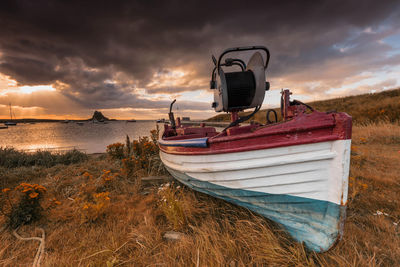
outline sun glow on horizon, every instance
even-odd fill
[[[52,84],[48,85],[40,85],[28,86],[30,85],[18,86],[18,85],[17,81],[13,79],[8,76],[0,74],[0,95],[6,95],[10,93],[31,94],[35,92],[44,91],[56,91]]]
[[[21,93],[26,94],[30,94],[34,92],[43,91],[55,91],[56,89],[51,85],[40,85],[36,86],[22,86],[18,87],[18,92]]]

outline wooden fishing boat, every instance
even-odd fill
[[[206,127],[203,123],[200,127],[182,126],[178,117],[176,121],[172,112],[173,101],[169,113],[171,125],[165,124],[163,134],[159,142],[161,159],[170,173],[179,181],[195,190],[214,196],[247,208],[281,225],[296,240],[305,244],[307,248],[317,252],[329,250],[341,236],[343,230],[347,200],[352,121],[350,116],[344,113],[314,111],[310,106],[296,100],[290,101],[290,90],[282,90],[281,103],[282,121],[278,121],[276,112],[272,110],[267,111],[267,124],[252,123],[248,125],[240,125],[243,121],[247,120],[259,110],[264,98],[265,91],[269,89],[269,83],[265,81],[265,73],[269,60],[269,51],[263,46],[226,49],[217,60],[213,57],[215,67],[212,74],[211,87],[214,91],[214,107],[216,111],[231,112],[232,123],[219,133],[214,127]],[[243,60],[228,58],[223,63],[222,58],[228,53],[262,49],[266,55],[265,63],[261,54],[256,52],[246,65]],[[240,118],[237,112],[252,107],[256,108],[251,114]],[[226,69],[235,65],[242,70],[225,73]],[[272,114],[276,115],[273,121],[268,116]]]

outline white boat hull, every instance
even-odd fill
[[[176,179],[198,191],[218,197],[245,207],[281,224],[297,241],[302,242],[311,249],[320,252],[328,250],[341,234],[347,197],[351,139],[331,141],[242,152],[207,155],[177,155],[160,152],[161,158],[167,168]]]

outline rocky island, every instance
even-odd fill
[[[99,121],[99,122],[103,121],[107,121],[111,120],[109,119],[102,114],[102,113],[98,111],[94,111],[94,113],[91,119],[88,120],[95,121]]]

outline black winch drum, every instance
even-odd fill
[[[257,52],[253,54],[248,63],[245,71],[224,72],[224,71],[221,67],[217,73],[217,90],[214,91],[214,100],[213,106],[216,112],[224,111],[227,112],[244,110],[245,109],[260,106],[264,100],[266,84],[265,79],[265,71],[263,59],[260,53]]]
[[[225,77],[226,81],[228,97],[228,108],[231,109],[238,108],[250,105],[253,101],[256,90],[256,84],[253,72],[249,70],[242,72],[235,72],[225,73]]]

